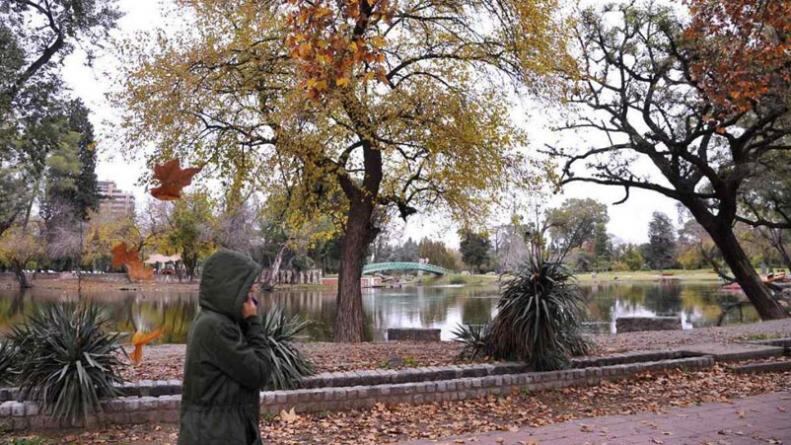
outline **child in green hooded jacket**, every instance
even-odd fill
[[[260,266],[245,255],[223,249],[210,257],[205,263],[202,274],[199,295],[200,312],[192,325],[188,336],[181,404],[179,445],[262,445],[259,428],[259,392],[268,382],[270,373],[267,362],[262,358],[266,343],[260,319],[257,315],[257,303],[252,295],[252,287],[261,270]]]

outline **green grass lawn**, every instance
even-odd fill
[[[473,274],[469,275],[455,274],[456,273],[437,277],[430,274],[424,274],[422,277],[406,283],[410,284],[437,285],[454,285],[477,286],[484,286],[496,284],[499,277],[498,275],[487,275]]]

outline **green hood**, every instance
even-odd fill
[[[199,304],[202,309],[216,312],[224,315],[236,321],[240,321],[242,306],[251,287],[261,271],[261,266],[250,258],[240,253],[221,248],[207,260],[203,268],[199,293]]]

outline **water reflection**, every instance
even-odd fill
[[[446,286],[367,290],[363,295],[365,313],[366,335],[369,339],[384,340],[387,328],[404,327],[440,328],[444,339],[450,339],[457,324],[482,324],[488,322],[496,312],[498,290],[494,287]],[[691,284],[669,281],[658,283],[613,283],[584,285],[583,290],[588,306],[589,321],[614,333],[615,318],[626,316],[672,315],[681,317],[683,326],[689,328],[715,324],[720,314],[720,303],[738,300],[738,295],[722,292],[713,284]],[[132,291],[103,291],[84,295],[102,306],[115,331],[131,334],[135,329],[151,330],[158,327],[163,329],[162,343],[185,343],[189,325],[199,310],[195,291],[168,291],[145,294]],[[333,290],[300,291],[277,291],[262,298],[264,306],[281,305],[290,314],[298,314],[312,322],[306,333],[309,338],[317,340],[331,339],[336,310],[336,296]],[[24,293],[0,288],[0,333],[6,332],[36,308],[77,299],[72,292],[35,288]],[[757,321],[758,317],[753,308],[746,308],[741,315],[738,310],[729,314],[724,323]]]

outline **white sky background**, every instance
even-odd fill
[[[117,70],[118,61],[110,48],[99,55],[91,67],[84,66],[85,54],[78,50],[66,59],[63,71],[66,82],[71,88],[75,96],[82,98],[92,112],[91,119],[96,129],[99,146],[97,173],[99,180],[111,180],[116,182],[120,188],[136,194],[138,209],[142,209],[144,202],[149,198],[144,189],[136,184],[145,167],[142,162],[136,162],[123,159],[116,144],[116,129],[120,120],[120,111],[114,109],[104,96],[111,90],[113,77]],[[609,205],[610,220],[607,231],[618,241],[639,243],[647,241],[647,228],[652,213],[657,210],[667,213],[674,222],[676,215],[675,202],[656,193],[632,189],[629,201],[617,206]],[[533,111],[514,110],[516,122],[525,122],[524,128],[528,131],[531,151],[541,148],[547,143],[556,143],[567,146],[574,144],[588,144],[590,135],[557,134],[549,129],[560,122],[552,122],[559,114],[559,110],[553,110],[534,105],[526,104],[526,108]],[[125,13],[113,35],[120,38],[130,37],[139,31],[152,30],[166,25],[161,12],[162,0],[119,0],[119,6]],[[442,240],[454,247],[458,246],[457,228],[448,220],[440,220],[433,214],[414,215],[406,225],[396,225],[392,238],[399,239],[428,237]],[[592,198],[610,204],[623,198],[623,188],[574,183],[565,188],[562,195],[553,195],[544,207],[549,208],[557,205],[569,197]],[[506,223],[510,218],[509,211],[490,222],[491,226]]]

